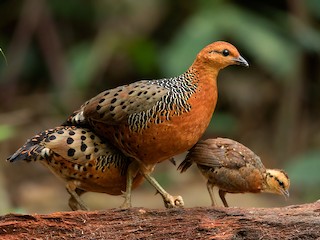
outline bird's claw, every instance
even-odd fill
[[[131,202],[131,197],[129,196],[128,195],[126,192],[122,191],[122,197],[125,199],[123,203],[120,207],[122,209],[127,209],[132,207]]]
[[[124,203],[119,207],[122,209],[127,209],[132,207],[131,203],[130,203],[126,201],[124,201]]]
[[[184,206],[184,202],[182,197],[180,196],[174,196],[168,195],[163,198],[165,207],[168,208],[182,208]]]

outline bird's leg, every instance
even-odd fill
[[[213,192],[213,188],[214,186],[211,182],[207,181],[207,189],[209,193],[211,201],[211,206],[215,206],[214,196]]]
[[[69,206],[73,211],[80,210],[88,210],[88,209],[83,203],[79,203],[77,199],[76,199],[71,195],[69,199],[69,203],[68,201]],[[83,193],[87,192],[81,189],[77,188],[76,187],[75,191],[79,198]]]
[[[69,202],[69,206],[73,211],[80,210],[88,210],[88,209],[85,205],[83,201],[81,200],[80,195],[84,193],[85,193],[85,191],[77,188],[75,183],[73,182],[68,182],[66,186],[66,188],[68,192],[70,195]]]
[[[128,166],[126,180],[126,190],[127,191],[123,192],[123,196],[125,199],[125,200],[121,206],[121,208],[125,209],[131,207],[131,196],[132,186],[133,180],[136,175],[138,171],[138,164],[136,161],[132,161],[132,163]]]
[[[181,196],[172,196],[164,190],[156,180],[151,176],[150,177],[150,173],[145,171],[142,169],[140,169],[141,174],[145,177],[148,181],[157,191],[162,197],[166,208],[171,208],[182,207],[185,205]]]
[[[222,201],[225,207],[229,207],[227,202],[225,198],[226,192],[220,189],[219,190],[219,194],[220,198]]]

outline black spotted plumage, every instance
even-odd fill
[[[109,167],[109,165],[116,165],[122,172],[125,171],[127,166],[130,162],[123,154],[111,145],[107,144],[106,140],[102,140],[94,134],[91,130],[73,126],[62,126],[56,128],[47,130],[40,133],[30,139],[19,149],[11,156],[7,160],[11,162],[22,160],[28,161],[45,160],[46,157],[51,157],[55,154],[62,157],[71,162],[75,161],[78,163],[84,163],[88,160],[88,156],[95,155],[96,161],[99,161],[99,159],[108,158],[108,161],[106,165],[100,163],[96,163],[102,168],[105,167]],[[68,144],[63,144],[64,141]]]
[[[49,168],[56,175],[65,180],[67,189],[71,196],[69,203],[70,207],[74,210],[86,208],[77,194],[78,190],[82,193],[87,191],[108,193],[114,195],[120,195],[125,190],[126,180],[126,172],[131,160],[110,144],[106,140],[102,139],[89,129],[75,126],[62,126],[44,131],[27,140],[25,144],[6,160],[12,162],[23,161],[39,161]],[[136,176],[135,186],[138,186],[142,180],[142,176]]]

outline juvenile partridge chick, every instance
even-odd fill
[[[225,193],[242,193],[249,192],[253,193],[266,192],[279,194],[289,198],[289,191],[290,181],[287,174],[283,170],[273,169],[266,169],[258,156],[245,146],[233,140],[225,138],[218,138],[214,139],[208,139],[203,141],[199,141],[188,153],[185,160],[179,165],[178,170],[181,170],[181,173],[185,171],[195,162],[202,174],[208,179],[207,183],[207,187],[211,200],[214,207],[213,188],[216,185],[219,189],[219,195],[225,207],[229,207],[225,198]]]
[[[93,192],[106,193],[112,195],[120,195],[126,188],[126,173],[130,160],[119,151],[96,135],[90,129],[71,126],[62,126],[47,130],[31,138],[18,150],[6,160],[13,162],[21,160],[29,161],[39,161],[46,166],[57,176],[65,181],[67,190],[71,196],[69,200],[69,205],[72,210],[76,210],[80,209],[84,210],[88,209],[80,198],[80,195],[86,192]],[[141,175],[137,174],[133,181],[133,188],[135,188],[142,182],[143,178]]]
[[[123,207],[130,207],[131,183],[133,175],[131,169],[132,165],[134,169],[138,164],[140,173],[153,185],[163,198],[166,207],[179,207],[183,205],[183,199],[179,196],[170,196],[151,175],[156,164],[169,159],[176,155],[188,150],[195,144],[203,134],[208,126],[215,108],[218,96],[217,79],[219,71],[230,65],[248,66],[247,62],[233,45],[220,41],[210,44],[201,50],[188,70],[176,77],[139,81],[102,92],[88,101],[67,120],[66,125],[76,125],[89,124],[94,131],[111,142],[126,155],[133,158],[135,163],[129,166],[126,198]]]

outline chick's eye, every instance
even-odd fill
[[[278,180],[279,185],[282,187],[284,187],[284,183],[282,181]]]
[[[225,48],[222,52],[223,56],[229,56],[230,52],[226,49]]]

